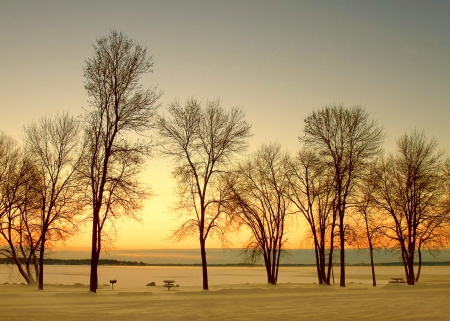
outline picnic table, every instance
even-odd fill
[[[391,278],[391,281],[388,282],[392,283],[405,283],[405,282],[404,278]]]
[[[174,285],[175,281],[173,280],[163,280],[164,284],[164,287],[166,287],[168,288],[169,291],[171,287],[175,287],[175,283]]]

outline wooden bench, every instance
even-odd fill
[[[392,279],[388,282],[391,283],[405,283],[407,282],[403,279],[405,278],[390,278]]]
[[[175,287],[174,280],[163,280],[164,284],[165,285],[163,286],[168,288],[169,291],[171,287]]]

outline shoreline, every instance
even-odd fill
[[[146,266],[153,267],[151,266],[160,267],[195,267],[202,266],[201,263],[147,263],[135,261],[128,261],[108,259],[100,259],[98,266]],[[90,259],[44,259],[44,265],[90,265]],[[264,267],[264,264],[260,263],[251,264],[251,263],[213,263],[208,265],[208,267]],[[450,266],[450,261],[427,261],[420,264],[423,266]],[[316,263],[308,263],[304,264],[296,263],[281,263],[279,267],[315,267]],[[403,266],[403,262],[380,262],[378,263],[374,263],[374,266]],[[345,267],[371,266],[370,263],[347,263]],[[13,264],[8,262],[8,259],[0,258],[0,265],[4,265]],[[418,262],[414,262],[414,266],[419,266]]]

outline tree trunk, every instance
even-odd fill
[[[274,262],[273,271],[274,271],[272,275],[273,283],[271,284],[276,285],[277,283],[278,275],[279,259],[279,253],[281,253],[277,251],[277,258],[275,264]]]
[[[34,256],[33,260],[33,264],[35,271],[35,278],[31,277],[32,283],[35,283],[35,280],[37,280],[39,276],[39,264],[38,264],[36,256]],[[31,272],[27,273],[31,276]]]
[[[36,283],[35,279],[34,279],[29,270],[30,269],[24,269],[19,258],[18,257],[15,249],[12,243],[9,238],[7,241],[11,249],[11,255],[10,260],[11,258],[18,269],[21,276],[24,278],[28,285]]]
[[[90,280],[90,291],[96,293],[96,292],[98,285],[98,277],[97,270],[99,258],[97,247],[98,239],[97,241],[98,235],[98,216],[94,212],[93,225],[92,241],[91,258]]]
[[[330,247],[328,257],[328,268],[326,282],[329,286],[331,284],[330,279],[331,274],[332,272],[333,264],[333,260],[334,240],[334,229],[336,225],[336,221],[337,217],[335,212],[333,212],[333,216],[331,225],[330,238]],[[325,243],[323,243],[324,252],[325,250]],[[333,276],[333,284],[334,282],[334,274]],[[325,251],[324,254],[325,256]]]
[[[281,247],[280,245],[276,253],[276,263],[274,277],[274,284],[277,284],[278,278],[279,267],[281,254]]]
[[[371,266],[372,276],[373,286],[376,287],[376,279],[374,266],[373,255],[373,247],[371,239],[371,234],[369,230],[368,219],[366,211],[364,211],[363,217],[365,222],[366,232],[367,240],[368,240],[370,256]]]
[[[321,284],[323,283],[321,269],[321,261],[319,257],[317,241],[316,239],[314,240],[315,246],[315,253],[316,267],[318,279],[319,284]]]
[[[276,284],[274,279],[272,262],[271,259],[271,251],[269,250],[264,254],[264,258],[267,276],[267,280],[268,284],[276,285],[274,284]]]
[[[410,254],[412,255],[408,255],[407,262],[407,271],[408,269],[407,281],[408,285],[413,285],[415,284],[414,271],[414,254]]]
[[[39,270],[40,272],[39,266],[39,262],[37,262],[37,258],[33,250],[33,254],[30,254],[29,260],[28,261],[26,265],[26,269],[27,273],[30,277],[32,281],[32,283],[34,283],[36,282],[34,281],[39,279]],[[33,264],[34,269],[34,273],[35,275],[33,280],[31,268],[31,264]],[[30,285],[30,282],[26,282],[29,283]]]
[[[340,285],[341,287],[345,287],[345,243],[344,224],[344,220],[343,213],[339,213],[340,227],[340,232],[339,230],[340,238]]]
[[[39,273],[38,288],[39,290],[43,290],[43,283],[44,263],[44,259],[45,241],[45,237],[46,231],[43,231],[42,240],[41,239],[39,258]]]
[[[408,270],[407,265],[408,267],[407,260],[407,256],[406,252],[407,254],[406,248],[402,247],[401,249],[402,253],[401,255],[402,259],[405,272],[406,279],[408,276]]]
[[[319,253],[320,265],[320,269],[321,279],[322,283],[320,284],[326,283],[324,284],[328,284],[326,278],[326,261],[324,245],[323,243],[322,246],[320,249]]]
[[[332,271],[333,261],[333,242],[331,241],[330,247],[330,251],[328,255],[328,267],[326,283],[329,285],[331,284],[330,279]],[[334,275],[333,278],[334,279]],[[333,281],[334,284],[334,280]]]
[[[27,284],[28,285],[32,285],[36,284],[36,280],[38,280],[38,274],[36,274],[33,278],[33,274],[30,268],[25,261],[25,266],[23,266],[22,261],[17,257],[17,253],[14,249],[11,254],[11,257],[7,257],[13,261],[13,262],[7,264],[15,265],[18,269],[19,273],[24,279]],[[38,271],[39,266],[35,266],[36,271]]]
[[[420,276],[421,270],[422,259],[420,246],[419,244],[418,251],[418,269],[417,274],[415,280],[417,283],[418,281]]]
[[[21,276],[24,278],[27,285],[34,285],[36,282],[31,273],[31,272],[26,271],[26,269],[23,269],[23,268],[18,259],[13,258],[14,262],[14,263],[18,269]]]
[[[201,237],[200,242],[201,254],[202,266],[203,286],[203,290],[209,290],[208,285],[208,280],[207,263],[206,256],[205,239],[204,241]]]
[[[376,280],[374,264],[373,257],[373,249],[372,244],[369,239],[369,244],[370,256],[371,264],[372,276],[373,286],[376,287]]]
[[[271,266],[270,255],[268,251],[264,250],[263,249],[263,254],[264,264],[266,271],[267,283],[270,284],[271,282]]]

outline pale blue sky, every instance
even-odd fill
[[[52,115],[64,109],[76,116],[87,104],[82,67],[85,60],[93,55],[92,45],[98,37],[108,35],[110,30],[116,29],[145,46],[154,59],[154,73],[141,79],[144,86],[158,85],[163,92],[161,113],[172,99],[184,100],[191,95],[202,101],[219,98],[225,107],[240,106],[246,111],[247,119],[253,126],[254,137],[250,141],[251,150],[258,148],[259,144],[276,140],[292,152],[299,148],[298,137],[302,132],[304,118],[314,109],[334,103],[348,105],[361,104],[386,129],[386,148],[392,151],[396,137],[416,127],[437,138],[441,148],[450,150],[449,119],[450,83],[450,1],[157,1],[0,1],[0,130],[19,139],[22,126],[44,115]],[[154,248],[182,246],[161,240],[177,223],[166,209],[172,200],[173,184],[170,179],[170,167],[165,160],[151,160],[144,176],[159,196],[148,202],[142,224],[124,222],[117,248],[136,247]],[[71,245],[89,246],[89,227],[85,236]],[[293,231],[291,239],[292,246],[296,246],[302,235]],[[195,239],[182,245],[197,247]]]

